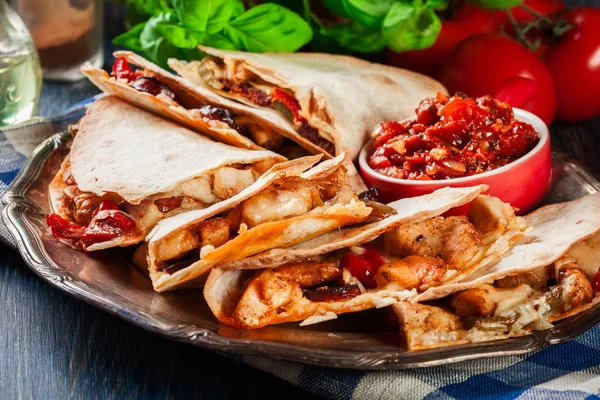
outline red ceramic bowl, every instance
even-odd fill
[[[424,181],[408,180],[389,177],[374,171],[368,164],[368,160],[373,151],[371,141],[363,148],[359,156],[359,165],[363,179],[369,187],[377,186],[380,196],[380,201],[387,203],[398,199],[423,195],[444,187],[464,187],[485,184],[489,186],[487,194],[497,197],[519,209],[519,215],[528,212],[541,202],[549,186],[552,168],[550,138],[547,126],[542,120],[530,112],[514,108],[515,119],[531,124],[540,136],[540,141],[530,152],[517,160],[503,167],[484,173],[467,177],[433,181]]]

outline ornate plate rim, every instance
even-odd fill
[[[188,343],[210,350],[273,358],[321,366],[351,369],[366,369],[370,370],[395,369],[435,366],[480,358],[525,354],[537,351],[548,345],[568,341],[583,333],[600,321],[600,307],[598,306],[558,324],[553,329],[535,332],[526,336],[476,344],[470,344],[416,352],[403,351],[391,352],[352,352],[334,349],[328,350],[277,342],[224,337],[207,329],[199,329],[192,325],[180,325],[163,322],[149,315],[138,313],[122,301],[116,301],[74,277],[53,262],[43,247],[40,239],[27,220],[28,213],[42,212],[23,195],[37,178],[51,155],[68,142],[69,134],[64,132],[54,135],[39,145],[28,159],[24,167],[2,197],[2,220],[15,239],[19,251],[28,266],[41,278],[51,285],[74,297],[117,316],[142,328],[174,340]],[[567,161],[574,172],[595,189],[600,192],[600,182],[578,165]],[[566,156],[556,152],[555,157],[566,160]]]

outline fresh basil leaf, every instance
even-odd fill
[[[227,50],[237,50],[235,44],[231,42],[228,38],[218,33],[216,34],[210,35],[205,38],[204,43],[207,46]]]
[[[201,44],[205,34],[204,32],[197,32],[175,24],[160,23],[155,26],[159,33],[164,37],[172,44],[179,48],[190,49],[194,48]]]
[[[382,33],[387,45],[394,51],[398,52],[428,48],[434,43],[441,29],[441,21],[432,9],[428,7],[420,0],[413,0],[412,4],[400,2],[396,2],[391,8],[387,14],[383,22]]]
[[[138,52],[144,51],[140,42],[140,35],[146,23],[142,21],[142,23],[136,25],[131,29],[114,38],[112,42],[113,44],[125,47],[131,50]]]
[[[206,32],[210,34],[218,32],[223,28],[232,17],[235,12],[239,12],[241,6],[243,12],[243,5],[240,0],[173,0],[173,5],[182,25],[193,30],[198,31]]]
[[[352,51],[363,53],[376,53],[382,51],[386,45],[385,41],[380,32],[367,29],[355,23],[349,23],[347,24],[342,24],[320,29],[320,33],[324,36],[333,39],[340,47],[348,49]]]
[[[240,16],[231,21],[224,27],[222,34],[238,49],[253,52],[294,52],[312,40],[312,29],[299,15],[285,8],[273,3],[265,3],[250,9]]]
[[[427,0],[427,6],[437,11],[443,11],[447,9],[449,5],[449,0]]]
[[[344,6],[344,1],[342,0],[322,0],[322,4],[333,13],[338,16],[345,18],[350,18],[350,16],[346,10]]]
[[[340,0],[348,16],[360,25],[370,29],[377,30],[381,29],[383,21],[386,15],[396,1],[394,0]]]
[[[140,35],[140,44],[145,55],[152,61],[165,68],[168,68],[167,60],[170,58],[185,59],[185,50],[177,47],[166,38],[160,28],[161,25],[176,25],[179,21],[177,17],[174,13],[167,12],[159,14],[150,18],[144,27]]]

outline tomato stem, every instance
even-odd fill
[[[526,26],[525,28],[521,28],[515,18],[510,9],[509,8],[506,12],[511,23],[514,29],[517,41],[521,43],[526,46],[530,51],[535,51],[539,45],[539,39],[536,43],[532,43],[526,38],[526,33],[532,26]]]
[[[518,6],[522,9],[536,17],[538,19],[543,21],[548,24],[552,25],[552,20],[548,17],[540,13],[534,9],[522,3]]]

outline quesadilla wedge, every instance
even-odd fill
[[[497,199],[479,194],[485,186],[466,188],[445,188],[428,195],[396,201],[387,205],[395,210],[395,214],[372,223],[326,234],[288,249],[277,249],[237,262],[221,264],[210,273],[204,292],[207,303],[219,321],[240,328],[257,328],[267,325],[302,320],[307,324],[334,318],[339,314],[386,306],[402,300],[413,298],[430,287],[438,285],[493,262],[510,248],[522,235],[526,228],[522,220]],[[469,217],[440,217],[445,211],[470,202]],[[250,268],[271,267],[255,270]]]
[[[130,51],[118,51],[113,54],[116,58],[111,75],[102,69],[86,65],[80,71],[105,93],[119,97],[132,104],[178,123],[216,140],[233,146],[251,149],[267,149],[281,151],[286,144],[283,140],[291,135],[282,127],[288,122],[273,110],[258,110],[240,103],[224,98],[209,90],[192,85],[184,79],[171,73]],[[304,146],[310,153],[319,154],[320,150],[306,140],[299,144]]]
[[[600,261],[600,194],[595,194],[572,202],[546,206],[525,217],[533,229],[497,263],[486,270],[482,269],[462,282],[430,289],[410,302],[401,302],[393,306],[401,325],[401,334],[410,350],[420,350],[466,343],[473,343],[526,335],[534,331],[552,328],[554,322],[580,313],[599,303],[598,286],[598,269]],[[423,304],[416,301],[439,300]]]
[[[421,99],[446,90],[442,85],[429,77],[405,70],[368,62],[353,57],[314,53],[251,53],[222,50],[206,47],[199,47],[210,56],[198,61],[169,60],[170,67],[199,88],[208,88],[222,96],[247,104],[257,110],[276,111],[284,117],[286,130],[292,134],[291,138],[302,146],[307,141],[324,153],[332,156],[345,151],[354,161],[377,123],[387,120],[396,120],[410,117]]]
[[[309,169],[321,156],[306,157],[276,165],[252,185],[231,198],[204,210],[192,211],[161,221],[148,237],[148,264],[151,278],[157,292],[199,285],[204,282],[206,272],[218,263],[230,262],[248,257],[276,247],[290,246],[342,227],[363,221],[370,216],[372,209],[359,199],[349,183],[344,165],[345,155],[340,155]]]
[[[113,96],[99,98],[90,106],[86,114],[79,122],[70,152],[49,187],[52,205],[56,214],[48,215],[48,223],[57,238],[74,247],[89,251],[138,243],[145,237],[159,220],[185,210],[205,208],[233,196],[252,184],[275,163],[285,161],[283,157],[265,150],[255,151],[238,148],[216,142],[129,104]]]

